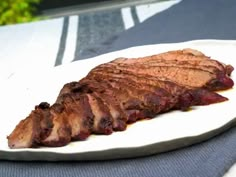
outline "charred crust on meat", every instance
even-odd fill
[[[102,117],[99,124],[99,128],[103,131],[104,134],[108,134],[107,135],[112,133],[113,132],[111,127],[112,127],[112,123],[108,117]]]
[[[150,56],[133,59],[123,58],[118,58],[110,62],[102,64],[92,69],[85,77],[78,81],[73,81],[64,85],[60,91],[55,103],[51,105],[45,101],[38,104],[24,120],[20,121],[11,134],[7,136],[9,148],[27,148],[43,146],[48,146],[55,147],[67,145],[70,141],[86,140],[91,133],[108,135],[115,131],[122,131],[126,129],[127,125],[135,122],[141,119],[150,119],[155,117],[159,114],[172,110],[178,110],[187,111],[191,106],[198,105],[206,105],[225,101],[228,99],[213,91],[232,88],[234,84],[233,80],[229,77],[234,69],[233,66],[222,63],[205,55],[199,51],[191,49],[183,49]]]
[[[43,109],[48,109],[50,106],[50,104],[46,102],[41,102],[40,104],[35,107],[36,110],[38,108]]]

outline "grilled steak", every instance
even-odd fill
[[[53,127],[49,135],[44,139],[40,140],[40,143],[47,146],[63,146],[67,144],[71,141],[71,128],[69,125],[66,112],[64,111],[65,109],[64,105],[56,103],[50,107],[50,111],[52,118]]]
[[[16,127],[12,133],[8,136],[8,146],[11,148],[19,148],[32,147],[36,147],[38,143],[40,140],[40,115],[37,114],[36,111],[34,111],[25,119],[20,121],[20,122]]]
[[[199,51],[191,49],[185,49],[181,50],[171,51],[159,54],[146,57],[136,58],[130,59],[132,58],[119,58],[112,61],[114,63],[132,64],[135,63],[147,63],[151,62],[160,63],[171,61],[174,62],[188,62],[195,63],[195,66],[199,65],[199,66],[203,65],[204,66],[213,66],[224,72],[229,75],[230,75],[233,70],[233,67],[230,65],[225,65],[224,63],[220,63],[219,61],[209,58],[211,57],[206,56],[202,53]]]
[[[163,98],[170,97],[168,103],[165,107],[166,111],[167,110],[171,109],[172,104],[173,104],[180,109],[185,110],[183,109],[187,108],[192,105],[205,105],[209,104],[214,103],[218,100],[219,102],[227,100],[227,98],[223,97],[220,95],[214,92],[201,88],[184,87],[163,78],[158,79],[158,78],[150,76],[144,75],[140,75],[138,76],[133,74],[129,72],[125,72],[125,74],[120,74],[122,73],[117,74],[115,69],[111,70],[115,72],[108,72],[108,69],[106,73],[102,72],[93,72],[89,74],[86,78],[93,78],[101,81],[102,80],[118,80],[121,82],[134,84],[134,87],[141,89],[151,90]],[[181,97],[187,97],[188,94],[189,99],[186,100],[185,103],[183,102],[178,103],[178,101],[181,101]],[[134,89],[133,87],[132,91],[132,93]],[[123,87],[123,84],[120,85]]]
[[[33,110],[27,118],[21,121],[20,122],[15,129],[8,138],[12,141],[8,141],[8,146],[11,148],[37,147],[39,143],[51,134],[53,126],[53,121],[52,123],[53,118],[50,113],[50,108],[48,103],[42,103],[37,106],[35,106],[35,110]]]
[[[107,135],[112,133],[112,120],[108,107],[104,104],[100,98],[95,95],[97,94],[87,94],[89,99],[89,101],[92,111],[94,115],[94,120],[93,129],[93,133],[102,134],[107,134]]]
[[[208,71],[211,69],[210,67],[206,69],[196,67],[188,66],[184,66],[180,64],[178,65],[169,65],[169,66],[164,64],[162,65],[151,64],[151,65],[143,63],[131,64],[124,64],[106,63],[108,64],[103,64],[92,70],[91,72],[96,71],[104,71],[111,69],[115,69],[121,73],[125,71],[129,71],[130,72],[135,73],[138,75],[145,75],[165,78],[172,81],[177,83],[177,84],[189,87],[206,88],[210,90],[215,90],[213,91],[231,88],[234,84],[231,78],[229,78],[226,74],[219,72],[216,70]]]
[[[85,139],[91,134],[93,125],[94,117],[88,101],[88,97],[85,95],[79,95],[75,93],[65,93],[60,96],[61,102],[65,107],[65,111],[67,115],[68,122],[71,128],[71,139],[74,140],[83,140]]]
[[[230,76],[234,68],[230,65],[225,64],[206,56],[202,53],[198,51],[190,49],[183,50],[177,50],[151,56],[133,59],[123,58],[119,58],[107,63],[98,66],[91,70],[86,77],[78,81],[65,84],[61,90],[55,103],[51,106],[46,102],[41,103],[23,120],[19,123],[8,137],[8,144],[10,148],[22,148],[42,146],[63,146],[67,144],[71,141],[84,140],[91,134],[103,134],[108,135],[115,131],[122,131],[126,129],[128,123],[132,123],[140,119],[153,118],[158,114],[166,112],[174,109],[185,110],[194,105],[206,105],[219,102],[226,101],[226,98],[213,91],[232,88],[234,84]]]
[[[121,131],[126,129],[127,116],[126,115],[123,109],[121,108],[120,103],[115,96],[112,90],[108,89],[110,90],[107,89],[107,84],[100,82],[95,81],[97,80],[91,80],[85,79],[87,80],[82,80],[77,84],[77,88],[74,87],[74,91],[85,92],[85,93],[92,92],[98,97],[101,99],[104,104],[108,107],[112,121],[112,126],[113,130],[117,131]]]
[[[91,90],[86,90],[82,89],[81,85],[76,82],[70,82],[72,83],[65,84],[65,85],[61,90],[57,100],[57,102],[63,102],[64,98],[63,99],[63,95],[68,95],[73,98],[75,98],[75,95],[80,96],[87,97],[87,101],[88,103],[90,108],[89,112],[91,112],[93,116],[93,122],[91,130],[93,133],[102,134],[108,134],[112,133],[112,123],[113,123],[112,119],[108,105],[104,102],[100,96],[100,94],[96,92],[92,92]],[[83,111],[87,112],[89,108],[83,110]],[[76,110],[80,112],[82,111],[78,110]],[[82,102],[80,101],[78,100],[78,102]]]

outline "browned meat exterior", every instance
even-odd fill
[[[8,137],[11,141],[7,141],[10,148],[16,148],[33,147],[37,147],[41,140],[43,140],[51,134],[53,126],[52,117],[50,113],[49,104],[47,103],[41,103],[40,105],[36,106],[34,111],[32,111],[28,117],[20,122],[15,129]]]
[[[91,93],[93,94],[87,94],[89,99],[89,101],[92,111],[94,115],[93,132],[93,133],[100,134],[107,134],[107,135],[112,133],[112,120],[109,109],[108,108],[102,101],[99,97],[97,97],[95,93]]]
[[[216,91],[217,90],[227,89],[231,88],[234,84],[231,78],[226,75],[226,74],[221,72],[215,68],[207,67],[201,67],[188,64],[183,65],[174,63],[173,65],[169,64],[162,63],[162,64],[137,63],[135,64],[107,63],[101,65],[94,69],[90,72],[99,71],[104,71],[114,69],[121,73],[125,71],[131,72],[140,75],[145,75],[165,78],[172,81],[177,83],[177,84],[190,87],[205,88]]]
[[[126,128],[127,117],[124,112],[121,108],[120,106],[120,102],[116,99],[113,92],[109,89],[108,91],[107,86],[105,83],[98,83],[97,81],[93,80],[86,80],[86,82],[79,82],[68,84],[61,90],[69,90],[68,87],[70,87],[71,92],[89,93],[93,92],[98,97],[102,100],[102,101],[108,108],[110,112],[110,115],[112,119],[112,126],[113,130],[118,131],[125,130]]]
[[[65,93],[60,96],[61,102],[59,102],[65,106],[65,110],[68,122],[71,128],[71,139],[74,140],[84,140],[91,134],[93,125],[94,117],[94,116],[91,109],[89,104],[88,97],[85,95],[79,95],[75,93],[69,94],[71,93]]]
[[[125,63],[129,64],[138,63],[144,63],[157,60],[176,60],[181,61],[198,60],[208,60],[211,58],[204,55],[204,54],[199,51],[191,49],[184,49],[182,50],[178,50],[170,51],[159,54],[148,56],[137,58],[118,58],[114,60],[113,61],[113,62],[120,63]]]
[[[52,118],[53,127],[49,135],[45,138],[40,141],[41,144],[47,146],[55,146],[55,147],[59,146],[63,146],[67,144],[71,141],[71,128],[69,125],[66,112],[64,111],[65,109],[64,105],[56,103],[50,107],[50,111]]]
[[[205,55],[199,51],[190,49],[185,49],[181,50],[171,51],[151,56],[133,59],[123,58],[119,58],[107,63],[98,66],[91,70],[86,77],[78,81],[65,84],[61,90],[55,103],[51,105],[45,102],[40,103],[24,120],[20,121],[13,131],[8,137],[8,144],[10,148],[28,148],[42,146],[63,146],[72,141],[85,140],[92,134],[103,134],[108,135],[115,131],[123,131],[127,128],[127,124],[132,123],[140,119],[154,118],[158,114],[173,110],[188,110],[189,107],[196,105],[206,105],[225,101],[228,99],[213,91],[232,88],[234,84],[230,76],[234,69],[231,65],[224,64]]]
[[[224,72],[226,72],[226,74],[230,75],[234,68],[230,65],[225,65],[224,63],[220,63],[219,61],[209,58],[211,57],[206,56],[201,52],[196,50],[190,49],[185,49],[181,50],[171,51],[155,55],[145,57],[137,58],[132,58],[134,59],[128,58],[119,58],[112,61],[114,63],[132,64],[135,63],[148,63],[150,62],[161,63],[170,61],[175,62],[194,62],[196,66],[197,65],[202,66],[200,65],[207,66],[214,66],[220,70]]]
[[[82,111],[85,113],[88,111],[92,113],[90,114],[93,115],[93,121],[90,129],[93,133],[102,134],[111,134],[112,132],[112,118],[108,107],[103,100],[99,97],[99,93],[88,91],[89,92],[82,92],[81,90],[77,90],[79,89],[78,84],[77,82],[73,82],[67,84],[63,87],[57,100],[57,102],[62,102],[62,104],[64,100],[63,95],[68,95],[73,98],[74,100],[76,96],[79,97],[85,97],[87,98],[86,102],[87,108],[80,110],[76,110],[79,112],[83,112]],[[83,105],[84,107],[85,103],[83,103],[79,100],[77,100],[78,104],[80,103],[82,107]],[[69,102],[68,105],[71,106],[71,102]],[[69,111],[67,112],[72,112],[70,111]]]
[[[20,122],[16,127],[12,133],[8,136],[8,146],[11,148],[20,148],[31,147],[35,147],[40,139],[40,119],[38,114],[33,111],[26,119],[20,121]]]
[[[180,109],[184,110],[192,105],[207,105],[212,103],[221,102],[228,99],[216,93],[202,88],[198,88],[184,87],[165,79],[161,78],[151,77],[153,76],[141,75],[138,76],[126,71],[125,74],[119,73],[117,75],[116,70],[112,69],[111,73],[107,71],[106,73],[102,72],[90,73],[86,78],[91,78],[99,80],[100,82],[103,80],[109,80],[110,82],[115,80],[119,82],[121,87],[124,87],[124,83],[127,84],[133,84],[133,88],[128,88],[132,93],[137,88],[140,90],[145,89],[154,92],[159,95],[163,99],[168,97],[170,98],[164,107],[164,110],[168,110],[174,107]],[[184,97],[186,101],[181,101]]]
[[[125,66],[128,70],[136,73],[140,73],[161,77],[166,77],[171,80],[185,86],[187,85],[193,87],[205,87],[211,90],[219,90],[231,88],[234,84],[232,80],[229,77],[234,69],[233,66],[225,64],[206,56],[202,53],[198,51],[191,49],[186,49],[182,50],[178,50],[150,56],[134,59],[123,58],[119,58],[109,63],[100,66],[97,68],[101,69],[101,67],[106,67],[110,65],[117,68],[122,67],[123,71]]]

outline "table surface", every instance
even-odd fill
[[[78,60],[82,60],[102,54],[135,46],[151,44],[172,43],[201,39],[213,39],[236,40],[236,25],[235,21],[236,11],[236,2],[232,0],[225,1],[221,0],[198,1],[194,0],[170,0],[172,1],[148,2],[140,4],[130,4],[126,6],[113,6],[106,9],[81,12],[77,14],[73,10],[73,14],[37,22],[16,25],[4,26],[0,27],[0,80],[3,78],[8,78],[26,68],[19,68],[23,62],[30,72],[50,68],[69,63]],[[185,160],[180,157],[181,153],[191,155],[192,149],[196,149],[199,155],[206,145],[212,143],[210,139],[209,141],[202,145],[196,145],[192,147],[168,153],[168,157],[163,154],[158,154],[150,157],[146,157],[138,159],[130,159],[114,161],[96,162],[60,162],[56,163],[42,162],[22,162],[0,161],[0,173],[4,176],[39,176],[44,173],[50,176],[69,176],[67,174],[81,176],[95,176],[90,173],[96,173],[101,176],[107,175],[116,176],[122,175],[131,176],[157,176],[155,166],[150,166],[151,161],[164,166],[161,168],[162,176],[196,176],[201,175],[193,172],[189,173],[181,172],[177,170],[180,160]],[[222,171],[214,176],[232,177],[236,175],[236,165],[232,166],[236,159],[225,162],[227,164]],[[176,171],[171,174],[164,162],[169,160],[170,156],[176,156],[177,160],[174,164]],[[236,134],[236,129],[230,129],[229,134],[224,134],[218,139],[224,139]],[[99,172],[100,168],[111,168],[104,172]],[[116,164],[117,168],[112,167]],[[51,169],[51,172],[45,171]],[[138,173],[132,173],[136,170]],[[154,172],[146,172],[150,170]]]

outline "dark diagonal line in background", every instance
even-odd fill
[[[55,63],[54,67],[55,66],[57,66],[62,64],[62,60],[64,55],[66,43],[67,36],[69,23],[69,17],[64,17],[62,31],[60,40],[59,47]]]
[[[136,10],[135,6],[132,6],[131,9],[131,14],[135,25],[137,25],[139,22],[140,24],[139,20]]]
[[[77,58],[78,60],[79,54],[79,46],[80,48],[79,41],[79,36],[80,28],[79,30],[80,22],[80,17],[79,19],[80,15],[78,18],[79,18],[77,25],[77,29],[76,36],[77,34],[76,40],[76,44],[75,48],[74,59],[73,58],[74,62]]]

